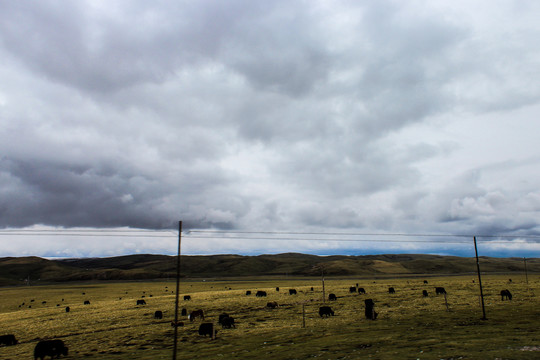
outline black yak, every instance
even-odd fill
[[[366,319],[374,320],[377,318],[378,314],[378,313],[375,312],[374,307],[374,303],[372,299],[366,299],[365,302],[365,315]]]
[[[446,294],[446,289],[445,291],[444,287],[437,287],[435,288],[436,294],[436,295],[445,294]]]
[[[504,301],[505,298],[509,300],[512,300],[512,295],[508,289],[504,290],[503,289],[500,293],[501,297],[501,301],[502,300]]]
[[[202,323],[199,327],[199,331],[198,329],[199,335],[205,336],[208,335],[213,339],[217,334],[217,330],[214,330],[213,323]]]
[[[35,360],[39,359],[43,360],[46,356],[50,356],[52,360],[53,359],[62,355],[66,356],[68,353],[68,348],[64,344],[63,340],[43,340],[38,343],[35,347],[34,352],[34,356]]]
[[[330,308],[332,307],[327,306],[323,306],[319,308],[319,314],[321,317],[326,316],[326,317],[330,316],[334,316],[334,311]]]
[[[9,335],[4,335],[0,336],[0,344],[3,344],[7,346],[14,345],[18,344],[18,342],[13,334],[7,334]]]

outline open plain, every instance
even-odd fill
[[[178,316],[185,325],[178,328],[178,359],[228,359],[232,358],[259,359],[310,359],[537,359],[540,355],[540,333],[537,326],[540,315],[540,276],[529,275],[527,284],[525,277],[514,274],[511,282],[508,275],[486,275],[482,277],[487,320],[483,320],[478,281],[475,275],[440,277],[378,278],[325,278],[325,305],[332,307],[335,315],[322,319],[317,312],[323,304],[322,278],[253,278],[181,280],[179,309],[185,308],[189,311],[203,309],[206,316],[204,322],[213,322],[218,330],[216,339],[198,335],[200,319],[190,322],[186,316]],[[174,281],[161,282],[101,282],[0,288],[0,311],[1,335],[14,334],[20,343],[13,346],[0,346],[0,359],[33,359],[33,348],[40,339],[62,339],[69,349],[68,359],[171,359],[173,350]],[[378,317],[374,322],[364,317],[364,299],[373,299]],[[223,329],[217,323],[219,315],[224,312],[235,318],[236,328]],[[506,288],[513,294],[512,300],[502,300],[499,293]],[[350,293],[350,287],[357,284],[366,290],[366,294]],[[444,286],[448,296],[435,294],[435,286]],[[280,306],[274,310],[265,306],[269,301],[276,301]],[[155,310],[163,311],[163,319],[154,319]],[[255,297],[257,290],[267,291],[267,297]],[[337,301],[327,301],[330,293],[337,295]],[[139,299],[144,299],[147,305],[135,305]],[[289,289],[297,289],[297,295],[289,295]],[[388,287],[394,287],[396,294],[389,294]],[[191,295],[191,301],[183,300],[183,295]],[[421,295],[425,289],[429,296]]]

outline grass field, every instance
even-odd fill
[[[515,278],[509,283],[509,276],[483,276],[487,320],[482,320],[477,278],[470,276],[426,278],[429,283],[424,285],[423,278],[376,279],[325,279],[326,297],[331,292],[338,296],[338,301],[326,302],[335,312],[335,316],[321,319],[317,312],[322,303],[322,284],[320,279],[267,279],[208,281],[182,281],[180,307],[189,310],[204,309],[206,321],[216,323],[220,313],[227,312],[236,319],[236,329],[222,329],[218,326],[217,339],[199,336],[197,331],[201,321],[191,322],[182,316],[185,326],[179,328],[178,359],[308,359],[313,358],[334,359],[540,359],[540,335],[538,323],[540,316],[540,276],[529,276],[529,290],[523,278]],[[42,338],[61,338],[71,351],[65,359],[172,359],[173,329],[169,322],[174,318],[175,282],[135,282],[113,283],[102,282],[92,284],[10,287],[0,289],[0,334],[14,334],[21,343],[14,346],[0,346],[0,359],[33,359],[33,347]],[[364,300],[372,298],[379,316],[375,322],[364,318]],[[348,289],[357,283],[366,289],[367,295],[350,294]],[[435,296],[434,286],[444,286],[447,292],[448,310],[443,295]],[[513,301],[502,301],[499,292],[508,288],[513,295]],[[276,301],[281,305],[276,309],[266,308],[267,301]],[[164,312],[164,319],[156,320],[153,316],[156,309]],[[266,290],[267,298],[258,298],[254,295],[257,290]],[[147,304],[137,306],[135,301],[143,296]],[[183,294],[191,294],[192,301],[182,301]],[[295,288],[299,295],[288,295],[289,288]],[[396,294],[387,294],[390,286],[395,288]],[[422,297],[422,290],[429,291],[429,298]],[[246,289],[253,291],[251,296],[245,296]],[[84,300],[89,300],[91,305],[83,305]],[[303,309],[305,313],[305,327],[303,327]],[[66,314],[65,306],[72,310]]]

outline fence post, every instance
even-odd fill
[[[326,298],[325,293],[325,289],[324,272],[324,267],[321,267],[322,271],[322,285],[323,299],[323,303],[325,303]]]
[[[305,325],[305,303],[303,303],[302,306],[302,316],[303,314],[302,328],[303,328],[307,327]]]
[[[482,320],[487,320],[485,310],[484,300],[483,293],[480,270],[478,254],[477,247],[476,236],[473,237],[475,250],[476,260],[477,270],[479,282],[480,292],[481,302],[483,315]]]

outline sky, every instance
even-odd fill
[[[471,235],[479,235],[481,256],[540,256],[540,177],[540,30],[538,1],[319,1],[217,0],[179,1],[0,1],[0,256],[86,257],[146,253],[176,254],[178,221],[182,221],[184,254],[307,252],[317,254],[422,253],[474,256]]]

